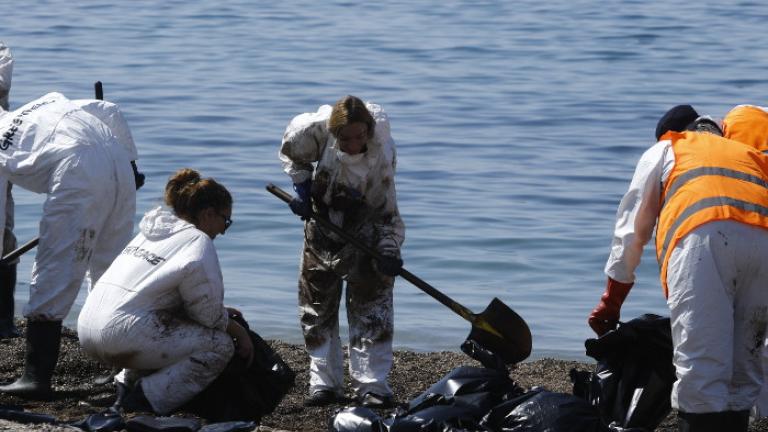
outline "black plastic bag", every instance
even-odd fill
[[[331,419],[329,429],[332,432],[382,432],[385,430],[378,415],[370,409],[365,407],[347,407],[336,413]]]
[[[234,320],[247,329],[254,347],[254,357],[251,366],[246,368],[244,359],[235,354],[221,375],[182,409],[197,415],[209,421],[222,422],[240,420],[246,421],[250,420],[259,421],[261,417],[272,412],[293,386],[295,381],[295,373],[271,347],[257,334],[249,329],[248,324],[239,316],[232,316]]]
[[[482,346],[472,339],[467,338],[459,348],[467,355],[481,363],[484,367],[504,372],[508,371],[506,364],[500,355]]]
[[[670,395],[675,378],[675,373],[672,361],[672,348],[670,320],[657,315],[647,314],[622,324],[615,330],[609,332],[597,339],[589,339],[585,342],[586,354],[598,360],[595,373],[571,370],[571,379],[574,384],[574,394],[581,397],[597,407],[604,422],[622,428],[639,428],[653,431],[671,411]]]
[[[200,429],[201,425],[199,420],[189,418],[171,417],[138,416],[128,420],[125,424],[125,427],[128,432],[195,432]]]
[[[113,407],[106,410],[96,414],[92,414],[81,420],[70,423],[70,425],[88,432],[114,432],[124,430],[125,422],[119,411]]]
[[[481,425],[487,430],[503,432],[607,432],[608,428],[602,422],[597,408],[577,396],[561,393],[552,392],[542,389],[534,389],[518,397],[505,402],[496,406],[483,418]]]
[[[479,425],[479,420],[494,406],[505,400],[523,393],[523,389],[510,379],[506,371],[484,368],[464,366],[454,369],[424,392],[409,402],[408,406],[385,418],[379,418],[368,411],[345,410],[336,415],[331,422],[333,432],[352,431],[357,427],[374,432],[381,430],[392,432],[412,432],[485,431]]]
[[[58,421],[56,417],[44,414],[29,412],[25,411],[24,408],[17,406],[0,405],[0,419],[8,420],[25,424],[33,423],[48,424],[58,424]]]

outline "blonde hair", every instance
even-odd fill
[[[172,175],[166,184],[164,196],[165,203],[171,208],[178,217],[196,223],[196,217],[199,212],[207,208],[212,207],[217,210],[226,210],[231,209],[233,201],[230,192],[222,185],[211,178],[202,178],[196,170],[189,168],[182,168]]]
[[[335,103],[330,117],[328,121],[328,128],[332,135],[337,138],[342,128],[353,123],[362,123],[366,124],[368,138],[372,138],[374,134],[376,122],[362,100],[352,95],[347,95]]]

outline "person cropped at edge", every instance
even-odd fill
[[[14,296],[16,282],[18,258],[10,262],[0,264],[0,339],[13,338],[18,337],[20,334],[14,323],[14,313],[15,309]],[[4,42],[0,40],[0,112],[9,111],[9,94],[11,86],[12,72],[14,61],[10,50]],[[3,256],[16,249],[18,243],[13,231],[14,225],[14,203],[12,193],[12,184],[7,182],[6,192],[5,221],[3,240],[1,251]]]
[[[0,185],[7,181],[34,192],[47,194],[39,229],[39,242],[32,270],[29,300],[23,311],[27,324],[24,374],[12,384],[0,386],[0,392],[31,398],[46,399],[52,395],[51,378],[58,358],[62,321],[70,309],[85,278],[89,290],[132,236],[137,183],[131,161],[136,160],[136,149],[124,120],[116,105],[101,101],[73,101],[58,93],[50,93],[11,112],[0,112]],[[0,209],[5,207],[6,193],[0,193]]]
[[[657,143],[644,153],[638,164],[630,186],[619,206],[611,251],[605,269],[608,278],[606,291],[587,321],[599,336],[616,327],[620,314],[620,307],[631,289],[644,246],[652,237],[654,226],[661,282],[670,312],[674,351],[673,360],[677,376],[671,395],[672,406],[678,410],[678,423],[681,431],[747,431],[749,410],[755,402],[763,382],[760,354],[765,337],[768,302],[768,266],[764,265],[768,257],[768,158],[754,143],[746,144],[721,137],[720,127],[711,118],[699,116],[689,104],[672,108],[660,120],[656,131]]]
[[[292,211],[306,220],[304,245],[300,266],[299,289],[300,321],[310,361],[309,397],[305,401],[305,405],[327,405],[343,399],[343,358],[339,332],[338,315],[343,281],[346,281],[346,301],[349,330],[349,368],[353,390],[360,403],[370,407],[383,407],[393,404],[393,394],[386,380],[392,364],[393,311],[393,280],[401,269],[400,248],[403,242],[405,228],[397,207],[394,177],[396,164],[395,144],[390,135],[388,118],[379,105],[366,103],[354,96],[345,96],[333,106],[323,105],[315,113],[304,113],[293,118],[284,134],[279,154],[284,170],[292,179],[297,196],[290,204]],[[384,259],[378,262],[311,220],[313,211],[380,251]]]
[[[204,389],[223,371],[235,351],[250,363],[253,355],[253,347],[245,329],[229,317],[229,313],[240,313],[223,305],[224,288],[222,274],[213,240],[231,225],[232,197],[226,188],[211,178],[201,178],[197,170],[181,169],[170,178],[165,189],[165,202],[169,208],[157,207],[146,213],[140,224],[140,233],[127,245],[98,282],[88,297],[78,319],[79,340],[85,353],[106,364],[126,368],[115,377],[119,391],[130,389],[122,401],[122,407],[129,411],[153,411],[160,414],[167,414],[183,405]]]
[[[764,153],[768,152],[768,108],[754,105],[739,105],[730,110],[723,119],[723,132],[725,137],[731,139],[753,145]],[[756,403],[754,413],[756,418],[768,417],[768,372],[768,350],[764,345],[763,352],[763,371],[764,381],[761,393]]]

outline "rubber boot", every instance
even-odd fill
[[[17,268],[16,264],[10,265],[0,265],[0,339],[6,339],[19,337],[20,333],[14,323],[14,295],[16,282]]]
[[[13,383],[0,387],[0,393],[18,396],[24,398],[36,400],[48,400],[54,395],[51,386],[51,378],[58,359],[62,328],[62,321],[27,321],[25,368],[23,375]]]
[[[741,431],[741,429],[735,429],[731,426],[734,419],[733,411],[702,413],[687,413],[680,411],[678,413],[678,432],[734,432]],[[742,430],[746,431],[746,428]]]

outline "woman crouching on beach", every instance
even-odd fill
[[[160,414],[167,414],[182,406],[200,392],[222,372],[235,352],[251,363],[253,347],[245,329],[228,316],[236,311],[223,305],[223,279],[213,240],[218,234],[224,234],[231,223],[232,197],[225,187],[210,178],[203,179],[196,170],[182,168],[170,178],[165,189],[165,202],[169,208],[157,207],[146,213],[140,224],[140,232],[114,261],[89,294],[78,320],[79,339],[85,353],[105,364],[123,369],[115,378],[119,393],[127,392],[120,402],[125,411],[153,411]]]

